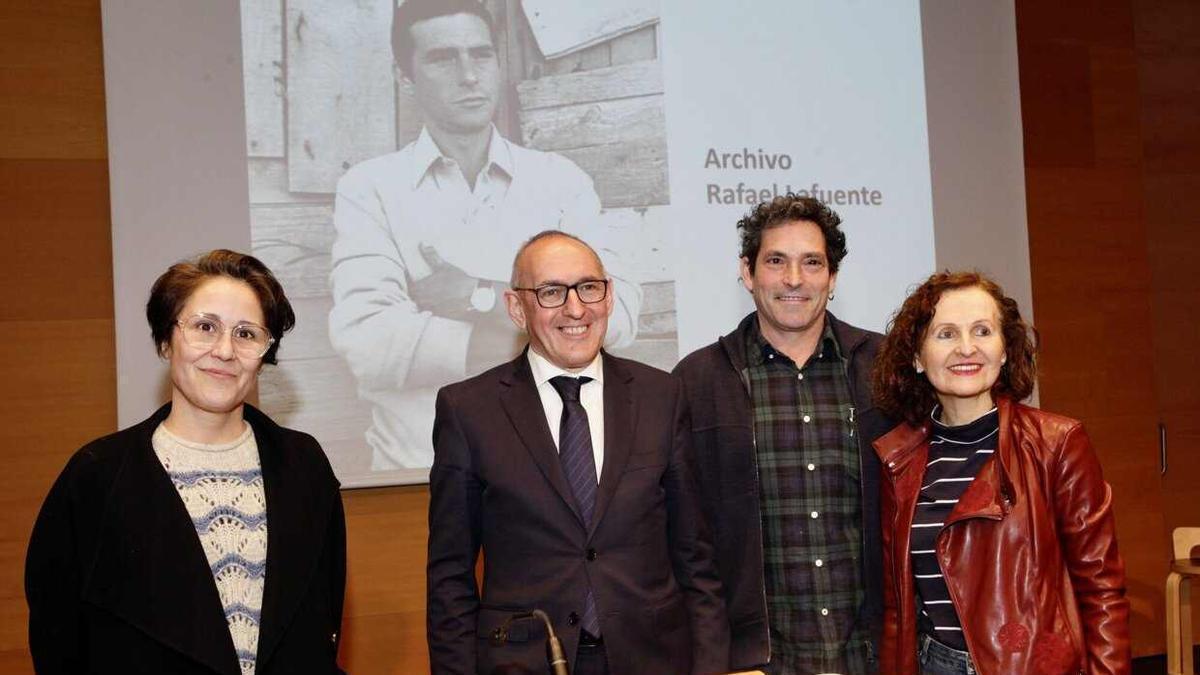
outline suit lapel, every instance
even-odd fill
[[[946,520],[946,525],[962,520],[975,517],[999,520],[1006,516],[1011,509],[1011,497],[1014,491],[1005,466],[1012,463],[1013,450],[1011,433],[1013,408],[1011,401],[1005,397],[999,397],[996,402],[999,412],[999,425],[998,442],[992,458],[981,467],[975,478],[961,496],[958,503]]]
[[[214,580],[193,523],[176,490],[154,452],[151,440],[154,431],[170,409],[166,407],[132,430],[134,444],[113,484],[109,511],[105,514],[96,558],[84,590],[86,600],[117,615],[146,634],[219,673],[234,675],[241,672]]]
[[[331,494],[309,480],[310,476],[291,462],[285,448],[280,445],[278,427],[265,416],[246,405],[246,416],[254,428],[260,458],[267,508],[268,541],[265,580],[257,661],[260,668],[267,663],[292,621],[301,601],[308,595],[308,585],[313,582],[313,570],[325,545],[323,539],[328,530],[328,519],[332,509],[330,502]]]
[[[511,363],[512,371],[501,378],[500,400],[507,416],[524,445],[547,480],[575,515],[582,526],[584,522],[580,509],[562,470],[560,459],[548,426],[546,415],[536,388],[526,354],[522,353]]]
[[[589,536],[594,533],[612,499],[630,454],[636,425],[636,409],[633,403],[632,378],[624,368],[606,353],[602,352],[604,373],[604,462],[597,495],[597,503]]]

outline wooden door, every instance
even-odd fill
[[[1151,279],[1153,351],[1152,362],[1165,457],[1160,486],[1166,538],[1177,526],[1200,526],[1200,278],[1195,271],[1200,260],[1200,30],[1200,5],[1190,0],[1135,0],[1133,7],[1138,70],[1143,177],[1143,199]],[[1170,552],[1169,539],[1161,547],[1165,558]]]
[[[1081,11],[1079,4],[1018,1],[1016,7],[1030,256],[1036,323],[1041,332],[1043,347],[1039,383],[1043,408],[1084,420],[1113,491],[1118,539],[1126,568],[1134,656],[1164,652],[1164,584],[1167,554],[1158,455],[1158,407],[1156,385],[1152,268],[1147,249],[1148,234],[1143,195],[1143,146],[1134,20],[1126,1],[1101,2],[1091,11]]]
[[[1149,2],[1145,0],[1134,2],[1135,39],[1137,46],[1143,158],[1143,189],[1153,306],[1153,363],[1165,464],[1160,484],[1165,533],[1168,537],[1176,526],[1200,526],[1200,279],[1195,270],[1200,257],[1200,84],[1200,5],[1182,0]],[[1164,553],[1170,550],[1168,541],[1163,544]]]

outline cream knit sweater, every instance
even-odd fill
[[[248,423],[241,437],[231,442],[211,445],[189,442],[174,435],[160,424],[153,436],[152,443],[159,460],[168,473],[194,524],[214,578],[243,674],[252,675],[255,669],[266,567],[267,535],[266,505],[258,451],[253,432]]]

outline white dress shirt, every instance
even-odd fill
[[[602,357],[598,353],[591,363],[579,372],[571,373],[557,366],[530,348],[527,352],[533,377],[555,445],[558,449],[561,419],[563,408],[562,398],[550,382],[553,377],[563,375],[575,378],[583,376],[590,377],[592,381],[582,384],[580,392],[580,401],[587,414],[593,452],[595,460],[597,481],[601,475],[603,464],[604,431],[603,372]]]

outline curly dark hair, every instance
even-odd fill
[[[818,199],[789,192],[770,201],[760,203],[735,225],[740,231],[741,257],[747,259],[750,272],[754,272],[764,230],[780,225],[797,221],[807,221],[816,224],[820,229],[825,241],[826,255],[831,273],[836,274],[840,264],[848,252],[845,234],[839,227],[842,221],[839,215]]]
[[[1038,338],[1036,330],[1023,320],[1016,301],[1006,295],[997,283],[978,271],[962,272],[943,271],[932,275],[909,295],[893,317],[875,363],[872,379],[874,399],[880,408],[895,419],[903,419],[916,427],[926,420],[937,403],[936,392],[926,377],[916,373],[913,359],[918,355],[939,301],[946,291],[977,287],[988,293],[997,303],[1007,360],[992,388],[993,397],[1000,395],[1019,400],[1028,397],[1034,389],[1037,373],[1036,357]]]
[[[407,77],[411,77],[413,72],[414,41],[411,32],[412,26],[418,22],[444,16],[459,14],[467,14],[479,17],[488,27],[493,45],[497,44],[495,22],[491,14],[480,0],[405,0],[401,3],[394,4],[391,34],[391,39],[394,62]]]
[[[257,297],[268,329],[275,341],[261,359],[264,363],[275,364],[283,334],[295,325],[295,314],[279,282],[264,263],[252,256],[225,249],[217,249],[194,258],[174,264],[154,282],[146,307],[146,314],[154,342],[160,355],[164,354],[170,342],[179,314],[190,297],[203,282],[215,277],[226,277],[242,281],[249,285]]]

